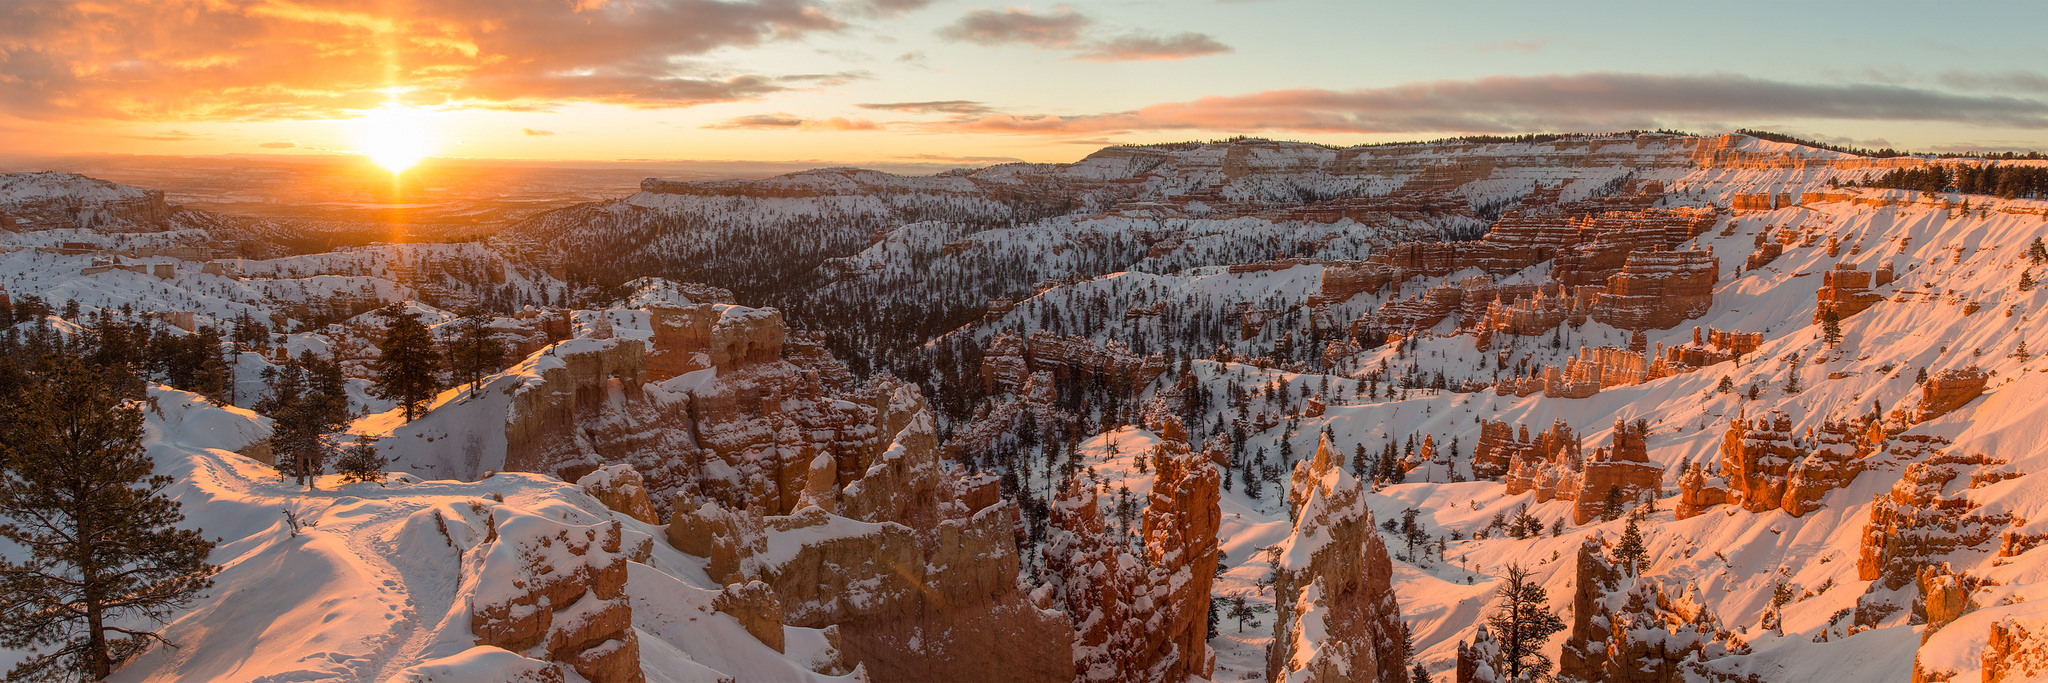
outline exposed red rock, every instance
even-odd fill
[[[621,525],[617,522],[591,527],[574,527],[536,516],[521,515],[492,525],[492,538],[475,551],[484,554],[478,584],[492,592],[479,595],[471,609],[470,626],[479,643],[564,663],[591,681],[644,681],[630,601],[624,592],[628,559],[621,552]]]
[[[1585,462],[1579,477],[1578,491],[1575,496],[1574,524],[1585,524],[1598,516],[1610,489],[1619,491],[1623,501],[1636,501],[1645,497],[1660,498],[1663,467],[1648,461],[1645,434],[1639,427],[1618,421],[1614,427],[1611,446],[1597,449]]]
[[[1883,298],[1869,291],[1872,285],[1872,273],[1858,269],[1849,263],[1837,263],[1834,268],[1823,273],[1823,285],[1816,293],[1817,307],[1814,322],[1819,323],[1826,312],[1831,310],[1840,318],[1846,318],[1867,309]]]
[[[1391,585],[1392,566],[1365,502],[1363,485],[1343,470],[1341,456],[1325,437],[1312,460],[1296,463],[1289,503],[1297,520],[1291,536],[1276,546],[1279,565],[1273,580],[1277,608],[1274,643],[1268,654],[1267,680],[1400,682],[1408,680],[1404,655],[1395,648],[1403,625]],[[1302,638],[1305,621],[1318,621],[1321,639]]]
[[[1922,385],[1921,401],[1915,420],[1923,422],[1946,414],[1968,403],[1984,392],[1988,382],[1988,375],[1974,367],[1957,370],[1947,370],[1937,373]]]

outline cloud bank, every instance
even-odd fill
[[[1511,76],[1425,82],[1362,90],[1289,89],[1157,104],[1134,110],[1072,116],[1001,113],[961,116],[927,125],[953,131],[1067,135],[1180,130],[1352,133],[1597,131],[1680,126],[1707,122],[1812,119],[1938,122],[2027,129],[2048,128],[2048,101],[2003,95],[1975,95],[1890,85],[1801,84],[1724,74],[1681,76],[1601,72],[1563,75]]]

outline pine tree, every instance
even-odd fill
[[[384,468],[386,461],[372,444],[359,443],[344,450],[335,463],[336,471],[341,474],[343,483],[357,483],[366,482],[382,484],[385,476]]]
[[[1564,629],[1565,625],[1557,616],[1549,611],[1547,593],[1540,583],[1533,580],[1528,570],[1517,564],[1506,566],[1506,576],[1497,593],[1499,601],[1494,612],[1487,619],[1490,629],[1499,640],[1502,660],[1499,667],[1510,681],[1544,679],[1553,663],[1541,651],[1552,635]]]
[[[435,373],[439,360],[433,338],[416,314],[408,311],[400,301],[387,306],[382,312],[386,320],[385,334],[379,345],[381,354],[373,365],[377,375],[375,390],[378,397],[399,402],[408,423],[415,417],[439,387]]]
[[[211,584],[212,566],[205,561],[213,546],[198,530],[176,528],[183,518],[179,503],[163,495],[173,478],[152,473],[153,462],[142,447],[142,409],[111,391],[104,374],[69,355],[56,358],[5,400],[11,409],[0,415],[0,464],[0,537],[25,551],[0,562],[0,647],[34,652],[7,674],[9,679],[105,678],[120,664],[163,637],[141,625],[150,620],[160,624],[174,609],[187,605]]]
[[[1418,663],[1413,666],[1410,678],[1411,683],[1433,683],[1428,671],[1423,664]]]
[[[2034,288],[2036,283],[2029,272],[2023,270],[2018,281],[2017,289],[2022,292],[2030,291]]]
[[[1604,521],[1612,521],[1621,517],[1624,511],[1624,496],[1618,485],[1610,485],[1603,500],[1599,517]]]
[[[2048,244],[2044,244],[2043,239],[2037,236],[2030,246],[2027,251],[2027,256],[2032,263],[2038,265],[2048,262]]]
[[[1640,565],[1647,559],[1647,551],[1644,540],[1636,518],[1631,516],[1624,530],[1622,539],[1615,550],[1615,558],[1618,563],[1625,567],[1631,576],[1637,575]]]
[[[470,398],[476,398],[482,376],[499,370],[507,351],[491,327],[492,317],[481,308],[469,308],[455,321],[457,336],[448,345],[447,353],[449,365],[456,381],[470,385]]]
[[[1827,307],[1822,314],[1822,334],[1824,342],[1831,348],[1837,346],[1842,338],[1842,332],[1839,315],[1833,307]]]
[[[293,475],[299,484],[310,486],[323,471],[333,449],[328,436],[345,426],[351,417],[346,394],[346,381],[337,363],[317,357],[310,351],[303,351],[299,357],[290,360],[270,374],[270,390],[255,406],[257,410],[273,418],[273,429],[270,445],[275,462],[279,463],[281,470]]]
[[[1717,393],[1728,394],[1734,392],[1734,385],[1731,376],[1724,375],[1720,380],[1716,388]]]

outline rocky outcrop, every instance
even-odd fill
[[[1592,311],[1594,319],[1621,329],[1638,330],[1671,328],[1686,320],[1704,315],[1712,306],[1714,284],[1718,282],[1719,262],[1710,252],[1697,250],[1677,251],[1646,250],[1629,252],[1623,269],[1607,279],[1607,291],[1600,295]]]
[[[1867,309],[1882,299],[1880,295],[1870,292],[1873,274],[1846,263],[1837,263],[1832,269],[1823,273],[1823,285],[1816,293],[1817,309],[1813,322],[1818,324],[1829,310],[1841,320]]]
[[[763,581],[752,581],[744,584],[737,583],[727,584],[713,600],[713,609],[732,616],[739,621],[748,633],[765,645],[778,652],[785,651],[785,640],[782,605],[774,590]]]
[[[1471,641],[1458,643],[1454,669],[1454,683],[1499,683],[1500,675],[1494,667],[1500,657],[1500,645],[1493,637],[1485,623],[1481,623]]]
[[[1708,477],[1698,463],[1689,463],[1679,479],[1681,498],[1674,511],[1675,519],[1684,520],[1701,514],[1706,510],[1719,505],[1727,504],[1731,498],[1731,492],[1719,480]]]
[[[1049,371],[1058,382],[1082,382],[1098,380],[1123,390],[1134,390],[1150,383],[1167,371],[1166,359],[1161,355],[1138,356],[1121,342],[1113,339],[1099,344],[1085,337],[1062,336],[1041,330],[1025,340],[1013,334],[998,334],[993,338],[984,356],[981,374],[985,386],[992,390],[1018,390],[1033,373]]]
[[[75,229],[105,232],[150,232],[168,230],[171,211],[161,190],[146,190],[69,173],[30,173],[0,174],[0,218],[8,230],[18,232],[57,229]]]
[[[1881,450],[1890,436],[1882,424],[1831,421],[1801,435],[1794,434],[1790,415],[1777,412],[1751,420],[1739,415],[1731,420],[1722,442],[1720,465],[1727,481],[1728,499],[1754,513],[1780,508],[1797,518],[1819,507],[1825,492],[1847,486],[1864,468],[1863,459]],[[1696,483],[1700,491],[1711,485]]]
[[[1988,375],[1974,367],[1946,370],[1937,373],[1921,386],[1921,400],[1915,419],[1920,422],[1931,420],[1956,410],[1982,394],[1988,384]]]
[[[1539,498],[1546,501],[1554,497],[1556,484],[1551,472],[1561,466],[1565,469],[1574,471],[1582,455],[1580,438],[1562,419],[1554,422],[1550,428],[1529,439],[1526,425],[1522,426],[1517,440],[1501,442],[1502,455],[1489,455],[1489,459],[1505,457],[1509,466],[1504,480],[1509,495],[1515,495],[1532,490],[1545,489],[1538,492]]]
[[[1156,472],[1138,531],[1138,543],[1112,529],[1100,506],[1097,488],[1077,478],[1067,480],[1051,506],[1050,532],[1040,551],[1050,594],[1075,620],[1073,678],[1078,681],[1176,681],[1211,676],[1214,658],[1207,648],[1210,596],[1218,559],[1217,530],[1220,525],[1220,473],[1209,453],[1192,451],[1177,418],[1162,415],[1147,421],[1162,441],[1146,456]]]
[[[1623,571],[1608,561],[1601,543],[1595,539],[1587,539],[1578,550],[1574,566],[1573,595],[1567,640],[1560,653],[1558,673],[1567,680],[1601,680],[1607,665],[1606,644],[1613,632],[1606,604],[1609,595],[1620,590],[1624,578]]]
[[[1178,418],[1168,417],[1160,427],[1161,441],[1149,456],[1156,471],[1143,521],[1144,548],[1149,569],[1146,582],[1156,624],[1148,624],[1146,644],[1138,663],[1155,663],[1144,668],[1158,673],[1157,681],[1181,681],[1193,676],[1212,677],[1213,657],[1207,649],[1210,597],[1218,560],[1218,531],[1220,527],[1220,472],[1207,456],[1191,451]]]
[[[608,464],[630,464],[641,475],[656,513],[663,512],[676,493],[688,488],[733,510],[765,505],[762,515],[786,514],[796,509],[815,478],[813,468],[822,456],[829,472],[815,473],[837,489],[862,476],[923,407],[922,398],[900,395],[903,384],[884,375],[864,387],[851,388],[844,366],[820,350],[801,345],[786,347],[780,314],[730,305],[705,305],[674,308],[624,309],[580,314],[579,337],[548,347],[508,373],[526,378],[508,390],[512,397],[505,428],[505,470],[551,473],[573,481]],[[930,486],[905,480],[910,497]],[[786,348],[798,350],[795,359],[781,358]],[[855,503],[874,497],[856,490]],[[841,501],[815,501],[831,510]]]
[[[610,509],[648,524],[659,524],[660,520],[651,502],[643,479],[630,465],[616,464],[599,468],[578,480],[576,483]]]
[[[1641,427],[1618,421],[1614,427],[1610,446],[1597,449],[1584,463],[1579,478],[1578,490],[1575,496],[1574,524],[1585,524],[1599,516],[1610,492],[1618,492],[1620,500],[1631,501],[1660,498],[1663,467],[1648,461],[1645,433]]]
[[[879,679],[987,680],[1020,677],[1038,680],[1071,677],[1073,628],[1064,615],[1030,603],[1017,587],[1018,556],[1014,538],[1015,508],[1011,504],[976,500],[975,488],[939,455],[928,412],[913,386],[903,386],[876,400],[879,430],[895,435],[889,447],[846,476],[830,454],[820,454],[805,471],[798,509],[778,515],[772,499],[756,499],[748,507],[725,506],[714,488],[686,490],[676,502],[668,536],[677,549],[709,557],[708,575],[726,585],[760,581],[771,589],[781,607],[782,624],[820,628],[837,625],[843,653]]]
[[[1858,562],[1859,579],[1880,581],[1886,588],[1897,590],[1915,581],[1922,568],[1953,551],[1984,545],[2000,537],[2002,531],[2016,524],[2012,512],[1982,513],[1965,492],[1947,493],[1948,486],[1966,472],[2004,463],[1987,456],[1937,451],[1947,443],[1938,437],[1908,434],[1897,437],[1890,447],[1894,457],[1917,458],[1934,451],[1933,456],[1908,465],[1902,478],[1886,493],[1877,494],[1861,538]]]
[[[1982,678],[1985,683],[2003,683],[2009,681],[2038,680],[2043,676],[2048,676],[2048,626],[2037,620],[2005,619],[1992,624],[1984,648],[1982,659]]]
[[[562,662],[590,681],[644,681],[630,600],[625,594],[627,567],[619,523],[585,527],[566,525],[543,517],[520,514],[492,525],[492,537],[474,551],[482,557],[471,605],[470,627],[478,645],[494,646],[539,659]]]
[[[1559,673],[1562,680],[1609,681],[1620,683],[1672,683],[1689,680],[1719,680],[1704,665],[1712,659],[1747,652],[1747,646],[1704,606],[1695,586],[1679,591],[1668,590],[1651,579],[1633,576],[1607,559],[1601,541],[1590,539],[1581,545],[1576,560],[1570,628],[1559,657]]]
[[[1390,583],[1393,568],[1365,503],[1363,485],[1343,470],[1342,457],[1325,437],[1313,459],[1296,464],[1289,499],[1296,523],[1289,537],[1274,547],[1278,564],[1273,581],[1276,606],[1274,644],[1268,653],[1267,677],[1268,681],[1376,681],[1394,683],[1407,680],[1407,662],[1397,647],[1404,627]]]

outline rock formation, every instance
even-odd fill
[[[495,646],[538,659],[562,662],[590,681],[644,681],[630,600],[626,595],[627,567],[619,522],[591,527],[575,527],[537,516],[519,514],[492,526],[492,538],[474,551],[481,556],[469,623],[478,645]]]
[[[1754,513],[1778,508],[1797,518],[1819,507],[1820,498],[1828,491],[1847,486],[1864,468],[1863,459],[1881,450],[1890,436],[1882,424],[1831,421],[1802,435],[1793,434],[1792,417],[1778,411],[1766,416],[1747,420],[1740,414],[1731,420],[1721,446],[1720,468],[1726,479],[1726,502],[1736,503]],[[1703,506],[1714,496],[1706,491],[1723,486],[1700,479],[1691,485]]]
[[[1872,273],[1858,269],[1851,264],[1837,263],[1834,268],[1823,273],[1823,283],[1816,295],[1817,309],[1813,322],[1820,323],[1823,315],[1831,310],[1840,318],[1845,319],[1870,307],[1881,300],[1881,296],[1869,291],[1872,285]]]
[[[649,524],[659,524],[660,520],[650,500],[643,479],[630,465],[618,464],[600,467],[576,482],[608,508]]]
[[[1983,393],[1989,380],[1987,374],[1973,367],[1956,370],[1944,370],[1936,374],[1923,384],[1920,405],[1916,415],[1916,421],[1923,422],[1937,418],[1961,407]]]
[[[1561,650],[1558,671],[1561,679],[1626,683],[1671,683],[1702,678],[1720,679],[1703,665],[1716,658],[1747,652],[1747,645],[1720,624],[1718,617],[1704,607],[1695,587],[1671,592],[1651,579],[1631,576],[1606,558],[1601,541],[1591,538],[1581,545],[1576,559],[1571,618],[1567,639]]]
[[[1662,467],[1649,461],[1646,446],[1646,433],[1639,427],[1618,421],[1614,427],[1611,446],[1598,449],[1584,462],[1575,499],[1574,524],[1585,524],[1598,516],[1610,490],[1619,491],[1621,500],[1630,501],[1661,497]]]
[[[1342,457],[1325,437],[1312,460],[1296,463],[1289,503],[1297,520],[1291,535],[1274,547],[1279,564],[1273,582],[1276,606],[1274,646],[1268,652],[1267,681],[1377,681],[1388,683],[1407,680],[1407,662],[1395,646],[1404,627],[1391,586],[1392,566],[1365,502],[1363,485],[1343,470]]]
[[[1896,456],[1915,457],[1934,451],[1934,456],[1908,465],[1902,478],[1886,493],[1877,494],[1862,535],[1858,561],[1858,579],[1879,581],[1894,591],[1915,581],[1922,568],[1952,551],[1987,544],[2016,522],[2011,512],[1981,513],[1965,492],[1947,493],[1948,486],[1967,471],[2004,463],[1986,456],[1939,451],[1947,443],[1938,437],[1909,434],[1899,436],[1890,448]]]

